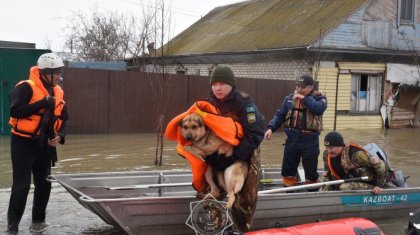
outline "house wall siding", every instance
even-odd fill
[[[382,120],[380,115],[368,115],[360,114],[362,115],[339,114],[335,117],[335,108],[339,111],[350,111],[351,80],[351,71],[384,71],[385,67],[385,64],[361,63],[339,63],[339,67],[331,68],[319,68],[318,72],[319,90],[327,97],[328,103],[328,107],[323,116],[323,125],[324,129],[334,129],[334,122],[336,122],[336,130],[344,129],[377,128],[382,128]],[[337,79],[338,77],[338,91],[336,96]]]
[[[367,6],[366,4],[363,6],[340,24],[328,33],[325,37],[321,37],[321,39],[311,45],[316,47],[347,48],[366,48],[366,45],[362,41],[362,28],[363,16]]]
[[[398,0],[384,0],[382,1],[370,1],[358,10],[319,40],[313,43],[312,46],[317,47],[349,49],[384,49],[416,51],[420,50],[420,31],[418,30],[420,26],[420,1],[416,1],[416,15],[414,24],[399,24],[397,19],[398,15]]]
[[[340,70],[344,70],[355,71],[359,70],[362,71],[370,71],[381,72],[385,72],[386,66],[386,64],[382,63],[373,63],[355,62],[338,62]]]
[[[335,100],[335,99],[336,93],[335,95],[336,80],[338,72],[338,68],[319,68],[318,71],[318,75],[317,75],[319,83],[319,91],[327,97],[328,107],[323,116],[323,128],[325,129],[329,129],[329,130],[333,129],[334,117],[334,102],[331,101]]]

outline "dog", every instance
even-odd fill
[[[219,155],[224,153],[227,157],[231,157],[233,153],[233,146],[228,144],[216,135],[210,128],[206,127],[202,118],[199,114],[193,113],[184,117],[178,124],[181,130],[181,135],[188,141],[192,141],[191,150],[204,159],[217,151]],[[248,165],[245,161],[238,160],[223,172],[216,172],[218,184],[227,192],[228,201],[226,208],[231,209],[235,200],[235,195],[242,189],[248,172]],[[213,170],[210,164],[208,165],[205,174],[205,178],[211,189],[211,193],[216,199],[220,199],[221,195],[220,189],[216,184],[214,180]]]

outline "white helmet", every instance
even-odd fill
[[[45,53],[40,56],[37,62],[38,67],[40,70],[49,69],[60,69],[65,66],[63,62],[62,59],[55,54],[51,53]]]

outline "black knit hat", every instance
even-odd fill
[[[303,75],[299,77],[297,81],[297,85],[300,86],[305,86],[314,85],[314,81],[312,77],[309,75]]]
[[[324,143],[325,146],[334,146],[341,147],[345,145],[344,142],[343,138],[341,134],[337,132],[330,132],[325,136]]]
[[[217,65],[213,70],[210,77],[210,84],[211,84],[215,82],[223,82],[229,84],[234,87],[235,85],[236,87],[236,79],[232,70],[227,66],[221,65]]]

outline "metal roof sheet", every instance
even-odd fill
[[[166,45],[167,55],[185,55],[209,53],[251,51],[256,50],[290,48],[302,47],[307,46],[334,27],[356,10],[367,0],[254,0],[228,5],[215,8],[202,18],[177,36]]]

